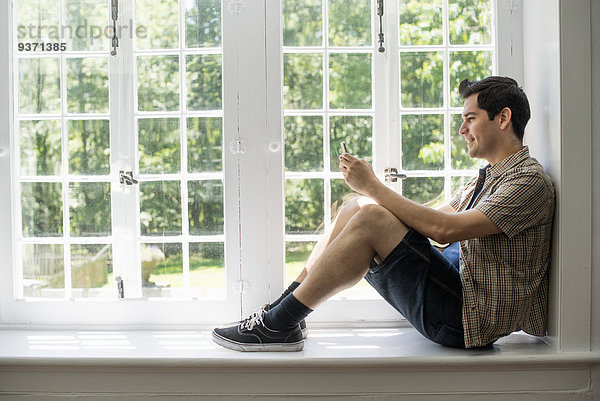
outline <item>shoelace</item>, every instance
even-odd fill
[[[255,312],[247,318],[240,324],[240,328],[243,329],[250,331],[256,326],[259,325],[264,325],[263,320],[264,315],[266,311],[264,307],[261,308],[261,309]]]

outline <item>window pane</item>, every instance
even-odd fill
[[[109,108],[108,67],[108,60],[105,58],[69,58],[67,61],[67,95],[68,111],[74,113],[103,113],[108,112]]]
[[[283,28],[283,46],[318,46],[322,45],[322,4],[321,0],[306,0],[302,1],[292,0],[282,0]]]
[[[404,170],[441,170],[444,166],[444,115],[402,115],[402,165]]]
[[[64,289],[65,285],[64,272],[64,256],[63,245],[57,244],[24,244],[22,248],[23,276],[23,283],[24,297],[29,298],[63,298],[65,295]]]
[[[459,130],[462,123],[462,118],[460,114],[452,114],[451,141],[451,146],[452,144],[451,155],[452,169],[462,170],[463,169],[474,169],[482,167],[487,163],[482,159],[474,159],[468,156],[468,150],[467,143],[463,135],[459,135]]]
[[[456,176],[451,178],[451,195],[452,197],[459,191],[467,185],[474,177],[475,176]]]
[[[70,224],[72,236],[107,236],[111,234],[111,204],[110,183],[98,182],[69,183],[70,205]]]
[[[207,172],[220,171],[223,169],[222,164],[222,118],[218,117],[199,117],[197,118],[187,118],[187,125],[188,168],[188,172]]]
[[[460,82],[465,79],[473,81],[482,79],[492,74],[492,51],[460,51],[450,53],[450,77],[451,99],[451,105],[454,107],[462,107],[463,103],[458,92],[458,87]]]
[[[322,108],[323,102],[323,80],[322,69],[323,57],[319,54],[284,54],[284,59],[283,63],[284,71],[284,85],[283,89],[285,109],[318,109]]]
[[[70,246],[71,252],[71,268],[72,296],[75,298],[86,298],[115,297],[113,282],[112,257],[112,248],[110,244],[86,244],[84,245],[74,244]]]
[[[356,194],[345,182],[345,180],[341,179],[332,179],[331,182],[331,194],[332,210],[331,214],[333,219],[336,215],[336,213],[343,204],[350,196],[351,199],[351,194]]]
[[[371,43],[371,1],[366,0],[329,0],[329,44],[332,46],[369,46]]]
[[[221,0],[188,0],[184,2],[185,12],[186,45],[188,48],[207,47],[217,47],[221,46]]]
[[[408,198],[418,203],[433,207],[441,205],[444,200],[444,177],[416,177],[414,178],[408,178],[403,181],[403,195]]]
[[[286,242],[285,247],[286,247],[285,260],[285,278],[286,286],[296,279],[304,267],[306,262],[315,246],[317,242],[297,242]]]
[[[492,26],[491,22],[492,12],[492,1],[488,0],[450,0],[448,5],[449,21],[449,36],[451,44],[487,44],[491,43],[491,34]]]
[[[329,59],[329,104],[332,109],[366,109],[371,108],[372,95],[371,80],[371,54],[330,54]]]
[[[401,79],[401,102],[403,107],[443,107],[443,58],[441,52],[418,52],[416,53],[401,53],[400,61]]]
[[[179,56],[145,56],[137,58],[138,90],[138,110],[143,111],[173,111],[179,109]]]
[[[135,8],[136,30],[143,29],[144,35],[136,34],[137,42],[137,49],[144,49],[177,48],[179,44],[179,17],[178,0],[136,0]]]
[[[223,190],[223,184],[221,180],[207,180],[205,181],[192,181],[188,182],[188,201],[189,231],[190,235],[208,235],[223,234],[224,230],[224,213]]]
[[[323,167],[323,118],[320,116],[285,116],[284,121],[285,147],[285,165],[286,171],[322,171]]]
[[[138,119],[139,170],[141,174],[164,173],[178,173],[180,170],[180,143],[179,118],[148,118],[148,119]]]
[[[18,37],[19,43],[44,42],[57,42],[60,38],[60,8],[57,7],[56,0],[20,0],[13,2],[17,8],[16,18]]]
[[[140,213],[141,235],[161,236],[166,235],[181,235],[181,206],[180,183],[177,181],[156,181],[154,182],[140,182]]]
[[[67,120],[67,126],[69,141],[69,174],[92,175],[102,175],[110,173],[110,145],[109,120]]]
[[[191,295],[196,297],[213,299],[218,298],[224,298],[226,295],[226,276],[224,258],[224,243],[220,242],[212,243],[189,243],[190,271],[190,279]]]
[[[342,152],[340,143],[344,141],[346,142],[349,152],[356,157],[364,159],[372,164],[372,147],[373,125],[372,117],[368,116],[332,116],[330,119],[330,167],[331,171],[339,171],[339,156]]]
[[[62,198],[62,184],[58,183],[42,182],[23,182],[21,186],[22,229],[24,237],[43,237],[47,236],[52,237],[61,236],[63,233]]]
[[[414,0],[399,0],[400,42],[401,45],[439,45],[443,43],[443,39],[442,22],[443,18],[442,11],[442,0],[436,0],[420,1]]]
[[[221,55],[193,55],[186,56],[187,98],[187,104],[188,110],[217,110],[222,108],[222,76]]]
[[[106,29],[109,22],[109,13],[108,6],[111,2],[92,0],[67,0],[66,5],[66,23],[65,36],[63,39],[67,44],[67,50],[102,50],[108,48],[108,41]]]
[[[142,293],[144,297],[169,297],[177,294],[171,294],[171,288],[180,288],[184,286],[183,280],[182,243],[143,243],[140,248],[142,277]]]
[[[19,112],[23,114],[54,113],[60,113],[61,108],[60,87],[60,74],[59,59],[52,57],[45,57],[43,58],[30,58],[18,60],[19,82]]]
[[[20,151],[20,175],[58,175],[61,171],[61,130],[60,121],[56,120],[36,120],[32,121],[19,121]]]
[[[323,180],[319,179],[287,179],[285,186],[285,205],[286,227],[286,233],[303,234],[315,234],[320,228],[321,230],[324,217],[324,197]]]

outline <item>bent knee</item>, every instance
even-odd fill
[[[370,205],[377,205],[377,203],[372,199],[368,197],[364,196],[356,196],[343,205],[341,211],[348,214],[355,214],[363,208]]]

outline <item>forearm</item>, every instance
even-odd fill
[[[425,236],[432,239],[437,242],[442,243],[446,243],[449,220],[449,213],[431,208],[420,204],[406,198],[380,183],[369,190],[367,195],[373,199],[380,205],[384,207],[391,212],[406,225],[414,229]]]

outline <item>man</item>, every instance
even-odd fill
[[[530,109],[526,95],[514,80],[506,77],[489,77],[480,81],[461,81],[459,91],[464,102],[460,132],[466,138],[469,157],[485,159],[489,164],[446,205],[432,209],[409,200],[388,188],[377,179],[368,163],[347,153],[341,154],[339,165],[347,184],[364,197],[355,198],[343,207],[328,232],[317,245],[301,274],[279,299],[238,324],[213,330],[213,341],[227,348],[243,351],[297,351],[303,348],[304,319],[319,304],[338,292],[355,284],[363,277],[426,338],[443,345],[464,348],[486,346],[520,328],[533,335],[545,335],[547,311],[549,248],[554,206],[554,191],[551,181],[523,143],[524,129],[530,117]],[[430,244],[429,239],[449,246],[442,253]]]

